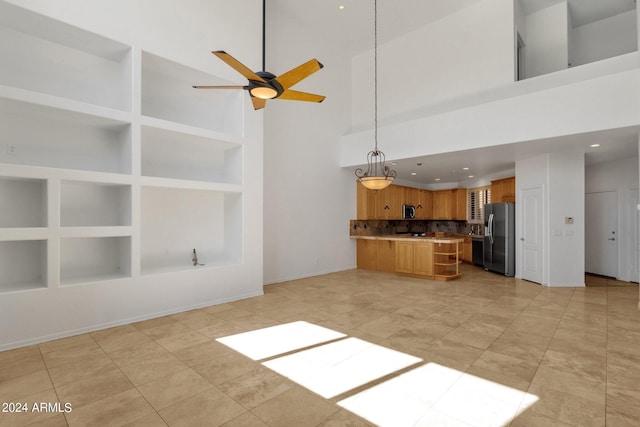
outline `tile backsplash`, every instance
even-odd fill
[[[417,232],[433,233],[437,231],[449,234],[459,234],[469,235],[471,230],[476,234],[482,234],[483,226],[475,224],[468,224],[462,221],[432,220],[350,220],[350,236],[364,236],[387,235]]]

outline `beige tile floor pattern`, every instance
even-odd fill
[[[640,320],[637,285],[616,283],[599,278],[587,278],[596,287],[552,289],[463,265],[463,277],[456,281],[443,283],[360,270],[352,270],[267,286],[264,296],[199,309],[0,353],[0,402],[71,402],[71,413],[44,413],[0,414],[0,425],[77,426],[345,426],[367,426],[371,424],[337,405],[335,400],[326,400],[215,341],[215,338],[298,320],[304,320],[455,369],[537,395],[541,399],[512,422],[512,426],[639,426],[640,422]]]

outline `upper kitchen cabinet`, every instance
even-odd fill
[[[433,206],[432,210],[433,214],[432,219],[443,220],[466,220],[466,194],[467,190],[461,188],[459,189],[441,190],[433,191]]]
[[[433,216],[433,196],[431,191],[415,188],[407,188],[408,198],[408,204],[415,206],[415,219],[431,219]]]
[[[497,203],[508,202],[515,203],[516,194],[515,187],[515,177],[509,177],[507,178],[491,181],[491,203]]]
[[[433,192],[433,219],[447,220],[451,219],[452,195],[452,190],[439,190]]]
[[[402,206],[405,194],[405,187],[391,185],[383,190],[377,190],[376,211],[376,219],[381,219],[385,220],[402,218]]]
[[[356,218],[359,220],[376,219],[376,208],[377,192],[368,189],[358,181],[356,181],[357,193],[356,191],[357,205],[357,209]]]
[[[358,220],[367,220],[378,219],[383,220],[402,219],[402,205],[407,203],[409,188],[393,185],[381,190],[370,190],[357,181],[357,214],[356,216]]]
[[[467,218],[466,206],[467,200],[467,189],[463,188],[460,188],[452,190],[452,220],[466,220]]]

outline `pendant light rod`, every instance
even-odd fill
[[[374,0],[374,143],[375,149],[374,151],[378,152],[378,105],[377,107],[378,99],[378,94],[377,71],[378,66],[377,57],[377,0]]]
[[[356,168],[355,173],[359,182],[367,188],[373,190],[380,190],[389,186],[396,177],[396,171],[390,169],[385,163],[385,156],[383,152],[378,150],[378,64],[377,51],[378,47],[377,38],[377,0],[374,0],[374,150],[369,152],[367,156],[367,170],[365,171],[361,168]]]
[[[266,35],[266,29],[265,31],[266,25],[266,0],[263,0],[262,5],[262,54],[262,71],[266,71],[265,59],[266,51],[266,41],[265,43]]]

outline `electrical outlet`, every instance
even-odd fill
[[[7,147],[7,155],[16,155],[16,146],[11,144],[8,144]]]
[[[569,225],[574,224],[574,218],[572,217],[565,217],[564,222],[565,224]]]

